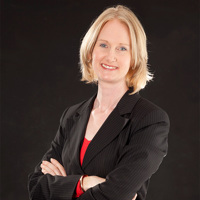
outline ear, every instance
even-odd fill
[[[90,52],[87,57],[87,61],[89,64],[92,60],[92,54]]]

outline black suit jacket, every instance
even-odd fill
[[[56,136],[52,143],[51,147],[44,156],[42,160],[50,160],[50,158],[54,158],[60,162],[64,167],[68,177],[45,175],[42,174],[40,167],[41,161],[36,167],[34,173],[29,175],[29,191],[30,199],[56,199],[71,200],[75,190],[77,182],[83,174],[100,176],[106,178],[106,182],[98,185],[88,190],[77,199],[84,200],[131,200],[137,192],[138,195],[137,200],[144,200],[146,196],[149,180],[152,174],[156,172],[163,159],[167,152],[168,145],[167,141],[169,128],[169,120],[167,115],[163,110],[142,97],[137,93],[133,95],[129,95],[130,89],[124,95],[97,133],[89,145],[84,157],[82,166],[80,166],[79,157],[80,150],[84,137],[87,124],[93,104],[96,95],[86,101],[66,109],[61,118],[59,128]]]

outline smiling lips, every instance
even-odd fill
[[[106,65],[105,64],[101,64],[102,67],[106,69],[113,70],[117,69],[118,67]]]

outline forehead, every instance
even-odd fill
[[[117,19],[113,19],[109,21],[104,25],[99,34],[98,39],[102,40],[106,40],[110,42],[114,42],[130,44],[130,35],[129,30],[126,24]]]

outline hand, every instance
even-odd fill
[[[52,158],[49,160],[52,162],[45,161],[44,160],[40,166],[42,168],[42,172],[43,174],[47,174],[47,173],[52,175],[53,176],[57,175],[62,176],[67,176],[67,175],[63,166],[56,160]]]
[[[136,194],[132,200],[135,200],[137,198],[137,194]]]
[[[106,179],[96,176],[87,176],[85,177],[84,177],[82,181],[84,182],[82,182],[83,184],[83,189],[86,191],[90,188],[95,186],[106,181]]]

